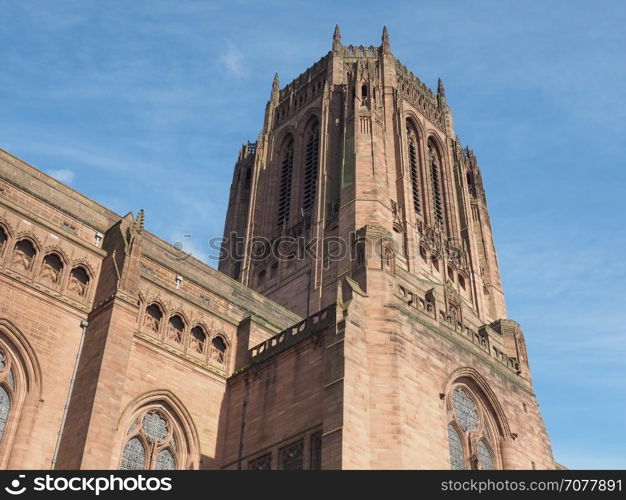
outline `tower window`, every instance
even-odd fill
[[[429,142],[428,150],[429,150],[432,191],[434,216],[436,222],[440,224],[444,224],[443,201],[443,196],[441,187],[440,170],[440,162],[438,153],[436,147],[433,142]]]
[[[448,266],[447,269],[448,278],[452,281],[454,281],[455,277],[454,271],[451,266]]]
[[[451,467],[452,470],[465,470],[465,461],[462,441],[457,431],[454,426],[450,424],[448,427],[448,438],[449,448]]]
[[[178,434],[176,427],[168,414],[156,409],[149,409],[144,411],[134,419],[127,430],[126,439],[127,440],[122,452],[120,470],[177,470],[177,460],[176,455],[184,441]]]
[[[496,451],[498,447],[497,437],[493,431],[495,416],[488,408],[477,394],[466,385],[456,387],[448,397],[447,407],[449,412],[448,429],[448,435],[451,469],[455,470],[468,468],[472,469],[491,470],[496,469]]]
[[[63,264],[59,256],[53,253],[46,256],[43,261],[42,265],[41,274],[41,279],[48,282],[52,284],[58,284],[61,274],[63,270]]]
[[[146,309],[144,320],[144,328],[153,332],[158,332],[160,328],[161,320],[163,315],[160,308],[157,304],[150,304]]]
[[[319,128],[317,122],[311,126],[307,135],[307,141],[305,149],[303,196],[303,209],[305,213],[310,212],[312,209],[315,201],[319,160]]]
[[[85,297],[89,284],[89,277],[86,270],[82,267],[78,266],[71,270],[68,286],[68,290],[73,293],[81,297]]]
[[[21,240],[16,244],[12,262],[13,265],[26,271],[30,270],[35,256],[35,249],[33,245],[30,241],[26,240]]]
[[[361,93],[362,95],[362,99],[364,100],[367,98],[368,94],[368,89],[366,84],[362,85]]]
[[[211,345],[212,349],[211,350],[211,359],[218,362],[220,365],[225,363],[227,347],[224,340],[221,336],[217,336],[213,338]]]
[[[408,150],[408,155],[411,181],[413,201],[413,207],[416,214],[421,214],[420,197],[420,183],[419,176],[417,136],[413,127],[407,122]]]
[[[277,217],[277,224],[279,228],[287,224],[289,220],[290,205],[291,199],[291,191],[293,164],[293,138],[289,138],[282,150],[281,157],[281,174],[279,190]]]
[[[6,233],[2,227],[0,227],[0,253],[2,250],[7,240],[7,236]]]
[[[191,331],[190,345],[192,352],[203,354],[205,352],[206,336],[205,332],[201,326],[195,326]]]
[[[175,342],[176,343],[182,343],[183,339],[184,323],[181,317],[177,315],[175,315],[170,318],[168,326],[167,336],[166,340]]]

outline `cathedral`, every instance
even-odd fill
[[[234,169],[218,271],[145,230],[143,211],[119,215],[0,149],[0,467],[11,469],[254,469],[558,469],[534,392],[522,328],[507,315],[481,174],[473,151],[459,143],[442,81],[433,92],[393,55],[386,28],[380,46],[344,45],[337,26],[330,51],[285,87],[275,76],[259,137],[241,148]]]

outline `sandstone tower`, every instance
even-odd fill
[[[343,45],[336,26],[331,51],[281,90],[276,74],[258,141],[243,146],[234,170],[220,270],[305,318],[333,309],[337,327],[318,360],[321,380],[325,466],[349,468],[550,468],[554,466],[549,442],[534,394],[521,326],[506,317],[505,303],[480,171],[473,150],[462,146],[456,135],[442,80],[433,92],[392,55],[388,31],[384,28],[380,47]],[[277,371],[291,383],[309,383],[302,375],[309,359],[303,355],[296,373]]]

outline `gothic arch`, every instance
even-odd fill
[[[176,469],[190,469],[195,470],[199,469],[200,447],[197,428],[189,412],[181,401],[170,390],[162,389],[148,392],[133,399],[127,406],[118,419],[115,447],[117,454],[115,465],[118,470],[122,464],[122,458],[126,444],[137,434],[133,425],[141,427],[143,422],[134,423],[136,419],[151,412],[158,413],[164,416],[172,427],[171,433],[176,437],[175,450]],[[146,438],[141,438],[144,442]]]
[[[446,156],[445,154],[446,148],[444,140],[432,129],[428,129],[425,136],[426,138],[426,143],[430,142],[430,141],[434,142],[437,148],[442,161],[446,160]]]
[[[95,271],[87,260],[82,258],[78,258],[80,259],[75,259],[70,262],[68,267],[72,270],[78,267],[83,267],[86,272],[91,283],[95,279],[96,275]]]
[[[295,146],[295,139],[297,135],[297,129],[293,125],[289,124],[290,125],[283,126],[276,134],[272,142],[273,144],[272,149],[272,160],[276,161],[280,161],[280,155],[284,147],[290,139],[294,141]]]
[[[426,137],[426,133],[422,124],[418,116],[414,111],[409,109],[405,111],[405,123],[409,123],[415,128],[419,141],[424,141],[422,140]]]
[[[60,261],[61,265],[61,269],[56,282],[54,284],[58,287],[64,286],[64,282],[67,274],[68,274],[68,258],[62,249],[57,246],[49,246],[44,249],[41,256],[41,263],[37,272],[37,279],[41,280],[43,277],[44,265],[48,256],[56,256]]]
[[[483,376],[477,371],[470,367],[461,367],[452,372],[448,378],[443,388],[443,394],[450,394],[452,387],[458,383],[463,383],[473,389],[476,395],[480,397],[481,401],[491,413],[493,417],[494,423],[501,438],[506,439],[511,439],[511,432],[506,415],[497,397]]]
[[[9,223],[4,217],[0,216],[0,228],[4,233],[6,239],[3,245],[0,249],[0,265],[4,256],[11,252],[7,249],[12,247],[14,239],[14,235],[13,230]]]
[[[506,441],[512,437],[508,431],[508,424],[497,399],[482,376],[470,368],[462,368],[455,371],[448,379],[443,396],[445,407],[450,463],[451,469],[502,469],[504,461],[502,452]]]
[[[0,318],[0,351],[2,355],[2,369],[0,375],[2,390],[5,397],[5,405],[0,412],[4,416],[5,424],[0,437],[0,468],[6,468],[9,461],[18,429],[25,429],[22,434],[28,433],[32,424],[36,408],[42,399],[42,381],[41,368],[34,350],[20,330],[8,319]]]
[[[298,119],[296,126],[297,135],[299,139],[303,138],[306,132],[315,121],[320,127],[321,121],[321,113],[319,109],[315,107],[311,107],[305,111],[303,115]]]
[[[20,241],[25,239],[30,241],[38,255],[42,252],[43,246],[36,235],[29,231],[21,231],[16,233],[13,240],[14,245]]]
[[[311,213],[315,207],[319,193],[318,176],[319,178],[321,159],[321,130],[319,117],[316,114],[310,113],[301,121],[302,125],[299,129],[299,135],[298,140],[300,144],[298,148],[299,162],[296,171],[296,183],[298,186],[297,204],[303,209],[304,213]]]

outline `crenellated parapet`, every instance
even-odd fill
[[[282,332],[270,338],[249,350],[250,365],[254,365],[274,356],[290,347],[324,331],[335,324],[336,318],[336,305],[333,305],[312,315]]]
[[[446,132],[446,112],[442,100],[438,99],[438,94],[429,89],[425,84],[401,63],[396,58],[396,74],[398,94],[404,99],[420,111],[432,122],[443,131]]]

